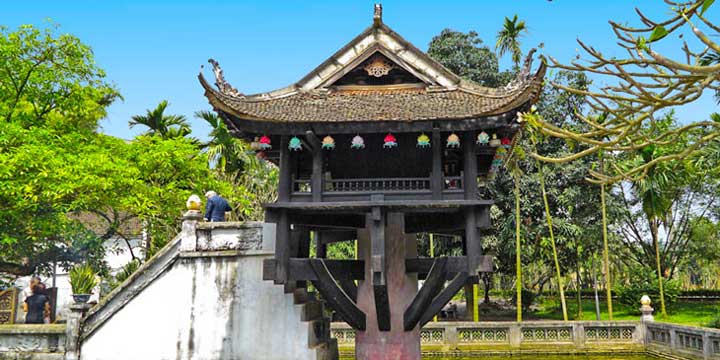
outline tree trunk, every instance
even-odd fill
[[[608,234],[607,233],[607,218],[605,198],[605,185],[601,183],[601,206],[603,230],[603,267],[606,285],[606,297],[609,320],[613,320],[612,297],[612,284],[610,272],[609,259]],[[601,173],[604,173],[604,163],[601,151],[599,155]]]
[[[552,219],[546,192],[544,177],[542,169],[542,166],[538,160],[536,160],[536,164],[538,171],[538,173],[545,210],[546,217],[552,248],[557,280],[562,308],[563,316],[564,321],[568,321],[567,308],[564,292],[563,283],[559,264],[554,235]]]
[[[582,301],[581,299],[582,283],[581,279],[580,260],[579,244],[577,244],[576,249],[576,273],[577,295],[577,304],[578,308],[577,313],[577,319],[582,319],[583,315]]]
[[[519,176],[515,176],[515,203],[516,217],[515,221],[516,225],[516,295],[517,299],[516,303],[517,309],[517,320],[518,322],[522,321],[522,281],[521,258],[521,245],[520,222],[520,197]]]
[[[658,233],[658,227],[656,219],[653,218],[650,222],[651,232],[655,249],[655,253],[657,272],[658,279],[659,285],[660,298],[661,308],[661,312],[663,319],[667,318],[665,303],[663,283],[663,277],[661,269],[660,254],[659,250]]]

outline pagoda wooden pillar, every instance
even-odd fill
[[[442,194],[444,185],[443,182],[442,159],[442,151],[443,147],[440,133],[438,129],[434,129],[432,133],[432,159],[431,182],[432,196],[433,200],[438,200],[442,199]]]
[[[322,189],[323,191],[322,179],[323,163],[322,146],[321,142],[314,133],[308,131],[307,138],[310,143],[312,152],[312,163],[311,186],[312,202],[318,202],[322,201]]]
[[[463,175],[464,173],[463,184],[464,192],[466,200],[473,200],[477,199],[477,173],[478,175],[477,159],[474,133],[470,131],[463,133]]]
[[[290,201],[290,194],[292,185],[290,159],[290,152],[288,148],[288,136],[282,136],[281,138],[279,151],[280,153],[279,163],[278,196],[278,202],[286,202]]]
[[[359,258],[365,260],[365,280],[358,281],[357,296],[357,306],[367,315],[365,331],[357,330],[355,346],[356,360],[419,360],[421,355],[420,344],[420,325],[416,325],[411,331],[404,330],[404,312],[417,293],[417,274],[406,274],[405,259],[417,257],[417,246],[415,236],[404,233],[404,213],[387,213],[385,217],[384,238],[386,296],[389,306],[389,330],[381,330],[381,323],[376,304],[378,299],[373,282],[373,270],[371,264],[373,260],[373,244],[375,240],[371,226],[358,231],[358,246]]]

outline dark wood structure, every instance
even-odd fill
[[[538,97],[545,69],[542,64],[534,74],[530,73],[531,54],[516,79],[503,88],[490,88],[459,78],[383,24],[379,5],[371,26],[296,84],[266,93],[246,96],[227,83],[217,62],[210,60],[216,77],[215,88],[200,74],[199,78],[209,101],[235,135],[248,140],[280,169],[278,202],[266,205],[266,221],[276,224],[276,259],[265,263],[264,277],[288,288],[311,281],[327,302],[347,323],[359,330],[358,339],[374,346],[385,331],[398,335],[391,342],[408,342],[404,332],[417,339],[417,353],[419,357],[419,327],[428,321],[469,281],[477,281],[478,272],[491,271],[490,259],[482,255],[478,230],[490,226],[489,207],[493,201],[478,198],[478,183],[494,174],[520,128],[516,112],[527,110]],[[420,232],[454,233],[464,235],[464,257],[417,258],[413,234]],[[361,253],[357,260],[325,260],[325,246],[330,242],[360,240]],[[307,258],[311,232],[317,245],[317,258]],[[358,347],[358,358],[378,357],[377,352]],[[414,352],[414,339],[410,348],[397,350],[406,355]],[[417,292],[416,280],[425,278],[424,286]]]

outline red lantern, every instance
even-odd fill
[[[398,146],[396,138],[391,134],[389,133],[385,136],[384,140],[384,144],[383,147],[386,148],[391,148],[396,147]]]
[[[264,150],[268,150],[272,148],[271,141],[269,137],[264,135],[264,136],[261,137],[259,141],[260,144],[260,148]]]
[[[502,139],[501,142],[502,145],[511,145],[511,140],[508,138],[506,137]]]

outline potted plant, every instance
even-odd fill
[[[73,294],[73,298],[76,303],[85,303],[89,301],[91,294],[97,283],[96,274],[90,266],[85,264],[83,265],[77,265],[72,268],[69,273],[70,283]]]

